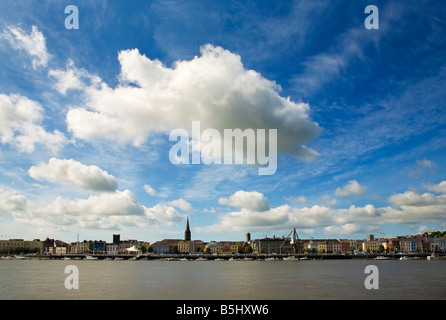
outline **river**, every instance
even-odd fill
[[[0,260],[0,299],[5,300],[63,299],[104,300],[140,300],[144,299],[157,300],[241,300],[340,299],[345,300],[366,299],[405,300],[409,299],[424,300],[439,300],[446,299],[446,260],[441,261],[413,260],[406,261],[394,260],[363,260],[281,261],[155,261],[57,260]],[[375,283],[379,288],[367,289],[365,284],[372,275],[376,277]],[[67,289],[67,279],[78,284],[78,289]],[[367,265],[374,265],[377,272],[369,274],[365,272]],[[74,266],[75,272],[65,272],[67,266]]]

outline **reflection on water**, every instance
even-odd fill
[[[223,300],[232,299],[242,300],[261,299],[277,300],[294,299],[446,299],[446,261],[405,261],[393,260],[387,261],[353,260],[293,261],[105,261],[10,260],[0,262],[0,299],[121,299],[125,300],[146,299],[178,300],[213,299]],[[379,271],[379,290],[366,290],[364,283],[366,278],[365,267],[371,264],[377,266]],[[65,269],[66,265],[76,265],[79,271],[79,290],[67,290],[64,284],[66,278]]]

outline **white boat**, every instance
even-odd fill
[[[390,258],[391,257],[383,256],[376,256],[378,257],[374,258],[374,260],[389,260]]]
[[[289,257],[284,257],[283,260],[286,261],[295,261],[299,259],[294,256],[287,256]]]
[[[19,260],[25,259],[25,257],[19,255],[15,255],[14,258],[14,259]]]
[[[401,256],[399,260],[420,260],[420,259],[419,257]]]
[[[121,257],[115,257],[114,260],[123,260],[123,258]]]
[[[207,259],[202,257],[200,257],[195,260],[196,261],[207,261]]]
[[[84,259],[89,260],[96,260],[99,258],[88,255],[86,255],[86,258]]]
[[[429,256],[427,256],[427,260],[446,260],[446,256],[440,256],[434,253],[433,253]]]

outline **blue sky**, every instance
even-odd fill
[[[78,233],[81,239],[112,240],[112,234],[120,233],[122,239],[138,239],[152,242],[166,238],[183,238],[186,219],[189,215],[193,240],[243,240],[247,231],[255,238],[286,235],[295,227],[301,238],[364,238],[366,234],[393,236],[446,229],[445,128],[446,88],[446,8],[436,1],[135,1],[23,1],[1,1],[0,9],[0,238],[53,238],[75,242]],[[169,132],[179,127],[190,132],[192,121],[200,121],[202,129],[278,129],[278,165],[274,175],[259,175],[256,166],[228,164],[173,165],[168,152],[176,142],[169,141]],[[74,3],[79,11],[79,29],[65,29],[65,7]],[[366,5],[375,5],[379,10],[379,29],[365,29]]]

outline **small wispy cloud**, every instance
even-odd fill
[[[46,40],[43,34],[38,30],[37,26],[32,26],[31,32],[27,33],[19,27],[6,26],[6,28],[0,36],[1,38],[5,39],[10,43],[11,47],[17,50],[22,50],[32,58],[32,66],[35,70],[41,67],[47,67],[49,61],[51,57],[47,50],[46,45]]]
[[[362,186],[355,180],[350,180],[344,187],[336,189],[335,194],[337,196],[342,196],[344,197],[363,194],[366,190],[366,188]]]

